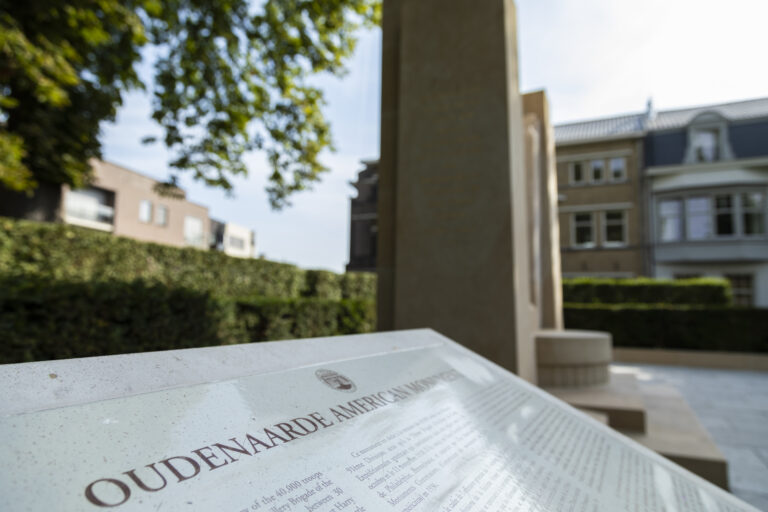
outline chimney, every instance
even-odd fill
[[[654,107],[653,102],[653,98],[649,97],[647,101],[646,108],[645,119],[647,123],[654,121],[656,117],[657,113]]]

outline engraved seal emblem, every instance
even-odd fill
[[[318,379],[330,387],[336,390],[346,392],[354,392],[357,388],[353,381],[348,378],[347,377],[332,370],[320,369],[314,372]]]

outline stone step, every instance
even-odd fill
[[[583,413],[595,420],[605,425],[608,425],[608,417],[606,414],[590,410],[589,409],[577,408],[579,410]]]
[[[659,384],[641,384],[640,389],[646,404],[646,432],[621,431],[627,436],[662,455],[703,478],[724,489],[728,490],[727,463],[723,455],[691,409],[677,390],[671,386]]]
[[[619,373],[612,371],[607,385],[577,388],[545,388],[548,392],[564,400],[576,408],[605,416],[609,426],[716,485],[728,490],[726,460],[685,400],[675,388],[668,385],[639,382],[634,373]]]
[[[612,372],[608,383],[603,385],[574,388],[559,388],[551,387],[545,388],[546,391],[577,408],[593,411],[606,415],[608,419],[608,425],[617,430],[626,430],[644,433],[646,429],[645,403],[634,375],[628,374],[618,374]]]

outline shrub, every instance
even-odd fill
[[[91,230],[55,223],[45,223],[0,219],[0,276],[23,275],[74,282],[109,281],[131,282],[138,279],[146,282],[210,293],[227,297],[253,296],[298,297],[305,286],[305,272],[295,266],[266,260],[233,258],[216,251],[206,251],[190,248],[179,248],[137,241]]]
[[[169,287],[158,283],[109,281],[87,283],[11,277],[0,280],[0,363],[6,363],[197,347],[247,342],[370,332],[376,323],[372,302],[352,299],[338,301],[314,298],[281,299],[277,298],[262,298],[233,301],[216,297],[207,292]]]
[[[70,282],[113,281],[131,282],[136,280],[199,291],[204,291],[223,297],[274,297],[279,298],[314,297],[336,300],[343,298],[375,300],[376,276],[371,273],[354,273],[339,275],[332,272],[317,270],[305,271],[292,265],[260,259],[233,258],[216,251],[206,251],[190,248],[180,248],[138,241],[92,230],[56,223],[44,223],[0,218],[0,276],[23,275]]]
[[[306,270],[305,287],[302,292],[302,296],[307,297],[314,297],[326,299],[339,300],[342,298],[342,294],[339,275],[329,271],[317,270]]]
[[[234,303],[213,298],[209,293],[140,282],[52,282],[41,279],[6,278],[0,281],[0,363],[6,363],[197,347],[239,342],[244,340],[244,334],[237,324]]]
[[[593,278],[573,278],[563,280],[563,299],[565,303],[592,303],[615,304],[625,303],[640,304],[669,304],[728,305],[732,303],[731,290],[727,280],[716,278],[702,278],[678,280],[664,280],[645,278],[623,279]]]
[[[342,297],[346,299],[358,299],[375,301],[377,292],[377,274],[368,272],[348,272],[340,276],[340,284]]]
[[[606,331],[612,333],[614,346],[622,347],[680,349],[749,352],[768,352],[768,310],[764,309],[670,305],[608,305],[566,304],[564,310],[565,326],[570,329],[584,329]]]
[[[313,298],[290,299],[259,298],[247,300],[237,301],[238,317],[249,341],[268,341],[295,338],[327,336],[371,332],[375,325],[375,308],[372,302],[353,299],[346,299],[341,301]]]
[[[338,330],[339,334],[354,334],[359,333],[374,332],[376,328],[376,311],[375,302],[371,300],[343,299],[339,304],[341,311],[339,318]]]

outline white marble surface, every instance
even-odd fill
[[[557,512],[568,509],[613,512],[632,502],[647,502],[647,510],[750,512],[753,508],[430,329],[378,334],[0,366],[0,461],[0,510],[12,512],[47,510],[201,510],[295,512],[368,511],[429,512],[436,510]]]
[[[375,335],[356,335],[212,347],[27,363],[0,365],[0,416],[14,413],[35,411],[180,387],[222,381],[239,377],[303,367],[322,362],[339,361],[377,354],[411,350],[437,344],[447,339],[428,329],[379,333]]]

